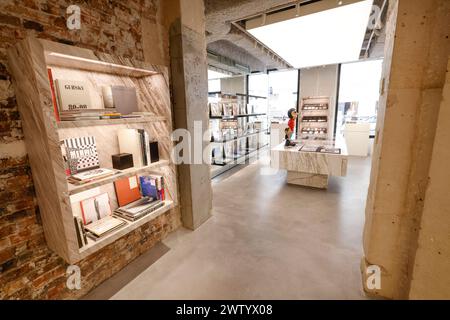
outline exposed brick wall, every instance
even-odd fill
[[[80,297],[112,275],[164,237],[171,231],[180,225],[180,218],[177,210],[167,213],[77,264],[81,267],[82,277],[82,291],[69,291],[66,287],[66,263],[49,249],[46,245],[24,143],[20,117],[17,108],[14,92],[7,69],[6,49],[28,35],[35,35],[39,37],[121,56],[144,60],[141,35],[141,17],[156,21],[159,4],[158,0],[86,0],[82,1],[50,0],[0,0],[0,7],[0,299],[42,299],[75,298]],[[69,31],[66,27],[65,9],[71,4],[78,4],[82,10],[82,27],[80,31]]]

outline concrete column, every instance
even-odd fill
[[[377,265],[382,269],[381,289],[369,290],[365,288],[367,292],[389,298],[408,298],[420,227],[432,153],[449,52],[449,22],[450,2],[446,0],[395,0],[390,2],[384,65],[382,92],[374,150],[372,171],[366,210],[366,223],[364,233],[364,257],[362,264],[363,284],[366,285],[366,266]]]
[[[204,5],[202,0],[165,0],[165,5],[172,4],[170,10],[173,16],[168,26],[170,37],[170,56],[174,115],[176,128],[186,129],[190,132],[192,140],[192,146],[190,150],[184,150],[194,162],[194,140],[203,138],[194,135],[194,122],[205,130],[209,129],[209,117],[207,95],[207,65],[205,31],[205,24]],[[183,223],[185,227],[192,229],[197,228],[211,216],[212,200],[212,193],[210,175],[210,167],[208,163],[197,163],[200,159],[196,159],[196,164],[183,164],[178,166],[181,209]],[[200,144],[205,148],[210,142],[201,140]],[[179,15],[174,14],[178,9]]]
[[[411,287],[409,297],[413,299],[450,299],[450,199],[449,192],[450,170],[450,151],[449,147],[450,135],[450,74],[448,71],[443,100],[441,105],[433,151],[429,179],[429,186],[426,193],[425,201],[420,228],[420,232],[414,267]],[[447,70],[450,70],[450,60],[449,60]]]

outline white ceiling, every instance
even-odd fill
[[[354,4],[346,5],[337,8],[284,21],[248,30],[254,36],[282,57],[296,68],[301,68],[355,61],[359,59],[361,48],[371,12],[373,0],[365,0]]]

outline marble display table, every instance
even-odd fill
[[[288,184],[293,184],[324,189],[328,188],[328,181],[330,176],[346,176],[347,172],[347,164],[348,158],[347,149],[344,141],[312,141],[304,140],[302,141],[296,141],[297,145],[293,147],[285,147],[283,143],[271,149],[271,167],[277,169],[284,169],[288,171],[287,180]],[[340,154],[318,152],[302,151],[302,149],[309,150],[322,146],[328,148],[341,148]]]

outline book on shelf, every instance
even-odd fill
[[[92,181],[104,178],[115,174],[115,171],[110,169],[104,168],[97,168],[99,169],[95,169],[87,171],[72,175],[67,179],[71,182],[77,183],[78,182],[82,183],[83,182]]]
[[[84,225],[86,225],[111,215],[112,214],[111,205],[110,207],[109,197],[108,193],[104,193],[81,201],[80,206],[81,204],[81,211]]]
[[[52,97],[52,102],[54,109],[54,113],[56,121],[59,122],[60,120],[59,112],[59,108],[57,103],[57,99],[55,89],[52,72],[51,68],[47,68],[48,75],[50,86],[51,93]]]
[[[141,198],[141,195],[137,176],[128,177],[124,178],[114,181],[114,186],[118,204],[121,207],[128,205],[128,204],[138,200]]]
[[[150,197],[144,197],[123,207],[118,208],[114,212],[114,214],[120,217],[129,221],[135,221],[147,215],[164,206],[166,204],[160,200],[156,200]]]
[[[129,153],[133,155],[134,167],[141,167],[149,165],[151,163],[150,144],[150,137],[146,131],[142,129],[122,129],[118,131],[119,149],[120,153]]]
[[[87,232],[87,236],[95,241],[102,238],[116,230],[128,224],[127,222],[121,219],[112,216],[108,216],[101,219],[84,226],[84,227]]]
[[[161,175],[157,175],[154,174],[150,175],[142,176],[139,178],[140,180],[142,195],[145,197],[150,197],[154,199],[161,200],[165,200],[165,188],[164,177]]]
[[[84,136],[86,137],[81,137],[64,139],[62,142],[65,148],[65,155],[67,159],[68,165],[71,175],[74,175],[81,172],[100,168],[98,155],[96,145],[96,141],[94,136]]]
[[[323,153],[337,154],[341,154],[341,150],[340,148],[328,147],[319,147],[321,148],[317,151]]]
[[[85,231],[83,222],[81,218],[77,216],[74,217],[74,222],[76,231],[77,239],[79,248],[81,248],[88,244],[86,232]]]
[[[55,88],[56,88],[58,104],[60,113],[67,111],[71,111],[86,110],[94,108],[91,99],[90,92],[92,88],[88,82],[77,81],[73,80],[59,79],[55,79]]]
[[[306,152],[318,152],[319,148],[318,146],[311,146],[306,145],[302,146],[299,150],[299,151]]]

